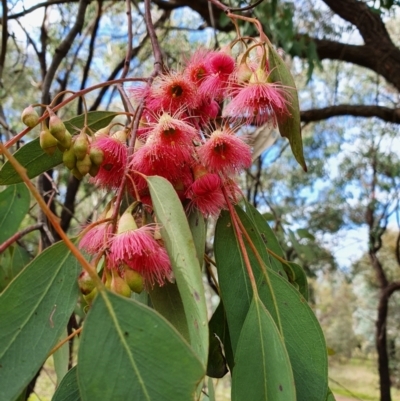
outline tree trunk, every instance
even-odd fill
[[[389,297],[387,295],[386,288],[381,288],[378,308],[378,315],[376,325],[376,347],[378,355],[378,368],[380,384],[380,401],[391,401],[391,384],[389,368],[389,357],[387,347],[387,328],[386,326],[387,318]]]

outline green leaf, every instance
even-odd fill
[[[66,374],[61,382],[52,398],[52,401],[81,401],[77,378],[77,367],[75,366]]]
[[[288,110],[290,115],[284,118],[278,118],[278,125],[279,131],[282,137],[286,137],[289,141],[293,153],[296,159],[305,171],[307,171],[306,163],[304,159],[300,120],[300,110],[296,85],[288,67],[274,48],[269,41],[268,46],[269,52],[270,76],[271,82],[277,82],[283,85],[288,92]]]
[[[207,375],[214,378],[222,378],[228,371],[226,364],[228,359],[231,370],[233,366],[233,355],[231,347],[227,323],[225,313],[222,302],[220,302],[209,322],[209,353],[207,367]]]
[[[260,298],[275,321],[277,327],[281,330],[290,359],[294,375],[298,400],[319,401],[325,397],[327,389],[327,358],[325,342],[322,331],[314,314],[303,297],[287,280],[267,267],[267,278],[253,256],[249,254],[251,264],[259,292]],[[253,296],[252,290],[244,263],[236,237],[234,233],[229,213],[222,212],[216,227],[214,247],[217,265],[221,296],[225,307],[232,346],[236,357],[238,338],[249,309]],[[248,233],[253,240],[254,232]]]
[[[265,220],[265,217],[259,213],[257,209],[249,203],[246,203],[246,214],[250,219],[254,225],[257,232],[260,237],[266,248],[270,250],[283,259],[285,258],[284,254],[276,237],[273,231]],[[265,259],[268,263],[275,271],[285,277],[284,267],[280,261],[272,256],[266,255]],[[236,210],[240,212],[240,216],[243,216],[243,211],[237,207]],[[253,229],[252,227],[248,227],[248,229]]]
[[[305,238],[309,239],[313,241],[316,239],[314,235],[310,233],[307,229],[304,229],[300,228],[302,229],[297,229],[296,231],[299,238]]]
[[[2,327],[0,331],[0,399],[5,401],[12,400],[21,392],[45,361],[51,348],[56,344],[62,333],[74,308],[78,298],[77,278],[79,270],[78,263],[64,244],[60,242],[48,248],[36,258],[20,273],[0,296],[0,319]]]
[[[78,379],[82,400],[87,401],[97,400],[110,401],[142,400],[147,401],[185,401],[193,399],[198,384],[205,373],[202,364],[193,351],[175,329],[162,317],[153,310],[131,299],[124,298],[112,293],[102,291],[97,297],[87,317],[81,338],[78,354]]]
[[[292,371],[285,345],[272,317],[258,298],[254,296],[247,315],[240,336],[235,357],[235,368],[232,379],[232,401],[242,401],[247,400],[258,401],[296,401],[296,393]]]
[[[14,244],[6,249],[0,256],[0,292],[2,292],[7,286],[18,274],[29,262],[31,258],[30,254],[23,248],[17,244]]]
[[[191,231],[195,246],[196,250],[196,254],[200,264],[202,267],[204,257],[206,238],[206,227],[205,220],[200,211],[194,210],[189,214],[188,219],[189,226]]]
[[[69,358],[70,357],[69,352],[69,343],[68,341],[62,345],[53,355],[54,367],[56,373],[57,379],[57,384],[60,384],[63,378],[68,372]],[[58,341],[58,342],[64,339],[68,336],[67,328],[64,328],[64,330]]]
[[[292,272],[293,272],[294,276],[291,282],[292,282],[298,285],[298,290],[304,298],[308,301],[309,299],[309,293],[307,277],[303,268],[297,264],[293,262],[288,262]]]
[[[58,148],[52,156],[45,153],[40,146],[39,141],[39,137],[26,144],[14,153],[14,156],[21,165],[26,168],[28,177],[33,178],[50,169],[62,163],[62,153]],[[100,111],[88,112],[88,124],[89,128],[95,131],[108,125],[117,114],[114,112]],[[22,180],[9,161],[7,161],[0,170],[0,185],[8,185],[21,182]],[[77,130],[83,128],[84,116],[78,116],[64,122],[65,125],[71,134],[75,134]]]
[[[172,266],[185,311],[191,344],[205,367],[207,362],[209,337],[207,320],[207,310],[200,266],[198,261],[194,242],[183,207],[172,185],[162,177],[153,176],[147,178],[154,209],[158,221],[161,225],[161,232]]]
[[[328,391],[327,396],[325,401],[336,401],[334,396],[330,389],[328,387]]]
[[[0,244],[2,243],[16,233],[22,221],[29,210],[30,200],[30,194],[25,184],[20,184],[18,185],[13,185],[0,192]]]
[[[149,292],[152,304],[155,310],[165,318],[178,330],[187,341],[190,342],[190,338],[184,309],[181,297],[176,283],[166,283],[161,287],[155,285]]]

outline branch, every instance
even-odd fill
[[[333,117],[342,116],[367,117],[367,118],[374,117],[380,118],[381,120],[392,123],[400,124],[400,108],[391,109],[391,108],[380,106],[371,106],[343,104],[323,108],[306,110],[301,112],[301,121],[307,123],[317,121],[325,120]]]
[[[89,45],[88,57],[87,58],[83,71],[82,79],[80,87],[81,90],[85,88],[89,73],[93,57],[94,51],[94,47],[97,36],[98,29],[100,24],[100,20],[102,15],[102,0],[98,0],[98,7],[95,21],[92,29],[92,33]],[[78,101],[78,108],[77,113],[78,115],[82,114],[83,108],[83,99],[80,97]]]
[[[31,232],[39,229],[43,229],[43,223],[39,223],[34,225],[33,225],[26,228],[16,233],[11,237],[4,242],[4,243],[0,244],[0,255],[10,246],[15,242],[17,241],[27,234]]]
[[[43,2],[35,5],[27,9],[24,9],[24,11],[10,15],[8,18],[11,19],[16,19],[26,15],[40,8],[45,7],[49,7],[47,6],[68,3],[77,2],[80,0],[50,0]]]
[[[366,44],[380,44],[380,46],[387,45],[394,46],[379,13],[373,11],[365,2],[354,0],[324,0],[325,3],[339,16],[357,27]]]
[[[3,13],[1,22],[2,26],[1,50],[0,57],[0,86],[2,79],[2,75],[4,68],[6,57],[7,50],[8,30],[8,17],[7,0],[2,0],[2,13]]]
[[[91,0],[80,0],[75,23],[71,29],[68,34],[55,51],[53,59],[44,79],[43,85],[42,102],[44,104],[48,104],[50,100],[50,87],[53,80],[56,72],[60,64],[70,49],[76,36],[80,32],[83,27],[86,9]]]

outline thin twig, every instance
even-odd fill
[[[47,358],[54,354],[54,353],[66,343],[70,340],[75,336],[77,335],[82,331],[83,327],[80,327],[72,332],[72,333],[62,340],[55,346],[53,348],[49,353],[47,357]]]
[[[26,228],[16,233],[0,245],[0,254],[1,254],[11,245],[15,242],[17,241],[27,234],[33,231],[38,230],[43,228],[43,223],[39,223],[34,225],[33,225]]]

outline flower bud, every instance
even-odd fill
[[[46,128],[40,133],[40,146],[43,150],[46,153],[50,156],[54,154],[54,153],[57,148],[58,141],[55,137],[51,135],[50,131]]]
[[[138,228],[134,218],[133,217],[128,207],[128,210],[124,212],[118,222],[118,228],[117,233],[120,234],[129,230],[135,230]]]
[[[118,294],[129,298],[132,292],[129,286],[119,275],[115,270],[112,270],[111,286],[110,287],[112,291]]]
[[[127,130],[118,130],[120,131],[116,131],[112,136],[113,138],[118,139],[121,143],[125,144],[127,139]]]
[[[124,268],[124,279],[132,291],[139,294],[143,291],[144,287],[144,282],[143,278],[141,274],[125,265]]]
[[[72,136],[67,129],[65,132],[65,135],[63,139],[59,140],[60,145],[64,148],[64,150],[60,149],[62,151],[64,151],[71,148],[72,142]]]
[[[77,137],[75,141],[73,146],[74,152],[78,160],[83,160],[88,153],[89,147],[89,142],[86,133],[82,130],[79,135]]]
[[[95,132],[95,135],[96,137],[104,135],[109,135],[111,127],[113,126],[111,124],[107,126],[103,128],[102,128]]]
[[[49,121],[49,128],[50,132],[57,140],[61,142],[64,140],[66,131],[65,125],[59,117],[53,113],[50,118]]]
[[[104,154],[102,150],[97,148],[91,148],[89,153],[92,163],[96,166],[100,166],[102,163],[104,159]]]
[[[35,127],[38,123],[39,117],[36,111],[32,106],[28,106],[28,107],[24,109],[21,115],[21,119],[23,123],[27,126],[31,128]]]
[[[71,172],[74,176],[76,178],[79,180],[82,180],[83,179],[83,175],[81,174],[77,168],[78,167],[74,167],[71,171]]]
[[[92,164],[89,170],[89,173],[91,177],[95,177],[98,173],[100,169],[100,166],[98,166],[92,163]]]
[[[80,275],[78,279],[78,284],[82,294],[87,295],[91,293],[95,287],[95,285],[93,281],[89,275],[86,271],[83,271]]]
[[[245,61],[239,64],[236,74],[238,82],[240,83],[247,82],[250,80],[253,73]]]
[[[85,295],[83,295],[83,297],[87,304],[90,305],[92,304],[98,292],[97,288],[94,288],[89,294]]]
[[[74,152],[73,148],[70,148],[63,153],[63,162],[66,167],[70,170],[72,170],[76,165],[77,160]]]
[[[92,163],[88,154],[86,154],[83,160],[77,160],[76,165],[77,170],[84,176],[89,173],[89,171],[92,165]]]

